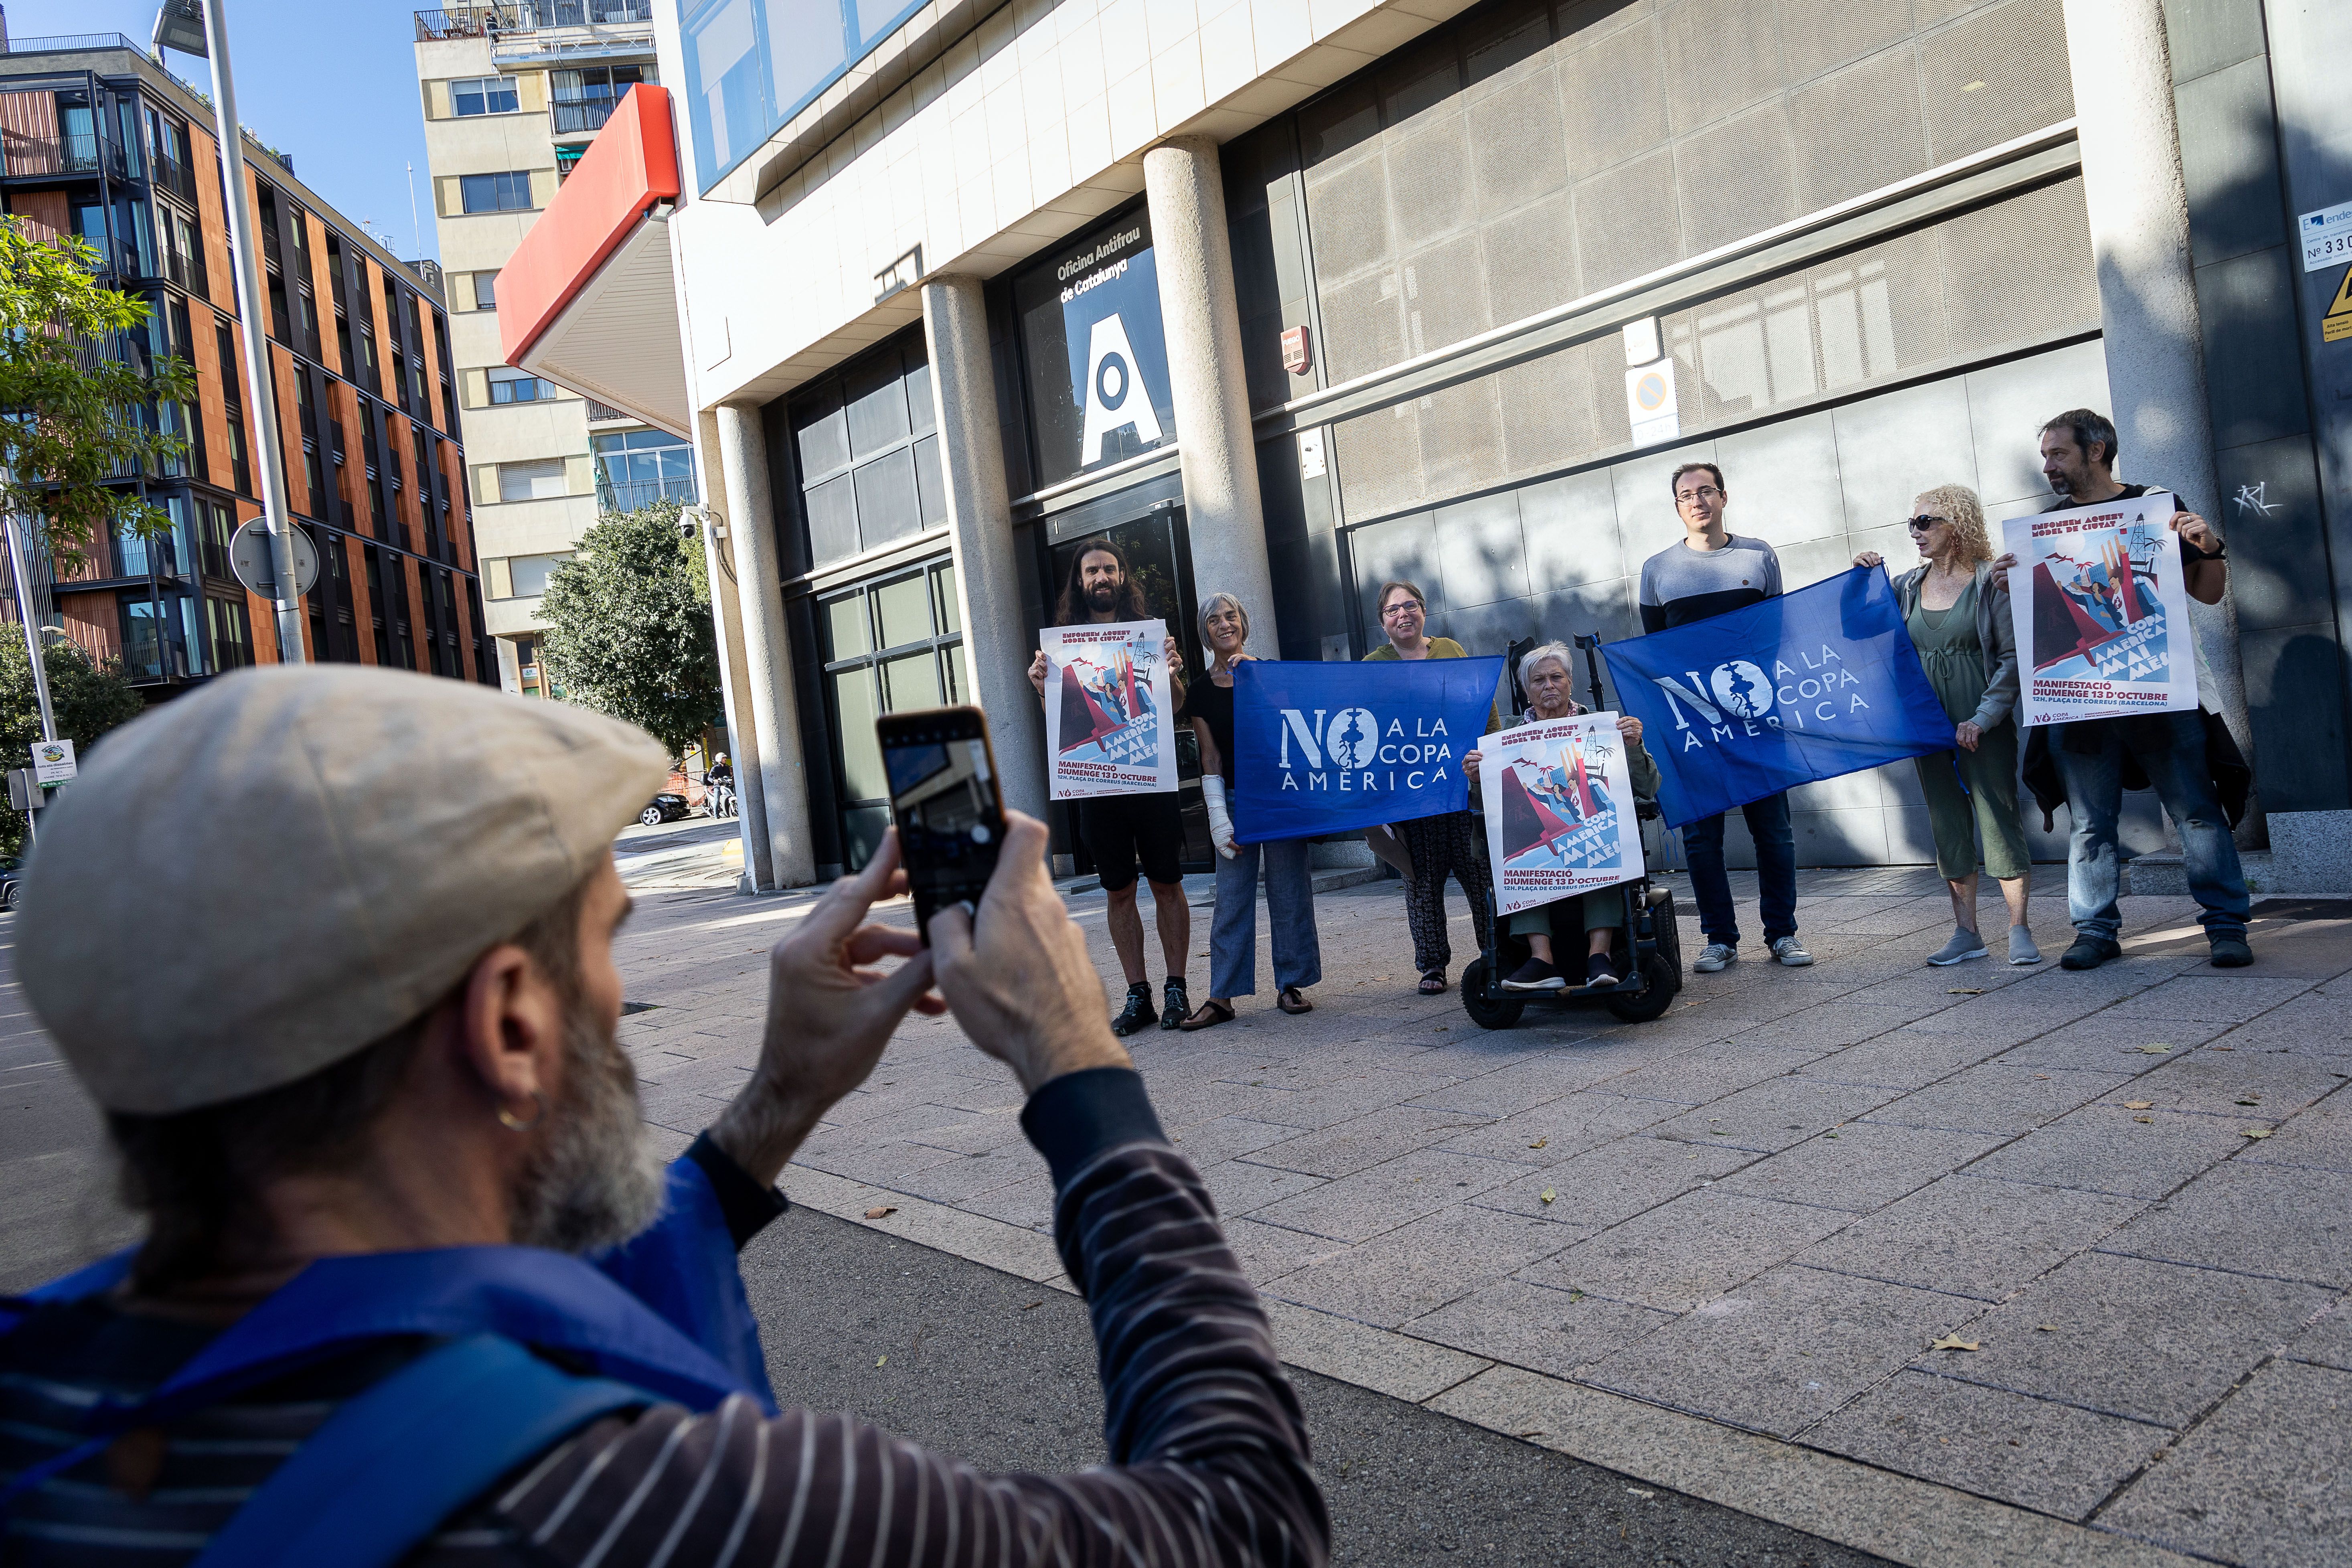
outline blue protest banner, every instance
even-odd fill
[[[1485,734],[1504,660],[1491,658],[1356,662],[1243,661],[1234,668],[1235,823],[1238,842],[1256,843],[1339,832],[1466,809],[1468,786],[1458,760]]]
[[[1662,771],[1660,803],[1668,825],[1680,826],[1791,787],[1952,748],[1955,730],[1925,675],[1883,568],[1857,569],[1754,605],[1602,648],[1622,710],[1643,721],[1647,747]]]

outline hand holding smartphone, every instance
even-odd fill
[[[1000,785],[983,712],[965,706],[893,713],[880,717],[877,728],[919,931],[928,946],[931,915],[958,902],[978,903],[997,864],[1006,830]]]

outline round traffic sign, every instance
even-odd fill
[[[238,580],[251,592],[265,598],[276,598],[275,576],[272,567],[270,542],[265,519],[257,516],[239,526],[229,546],[232,568]],[[307,594],[317,582],[320,567],[319,552],[304,529],[289,525],[296,571],[296,598]]]

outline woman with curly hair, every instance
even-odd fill
[[[2012,717],[2021,684],[2008,589],[1990,565],[1993,554],[1979,499],[1966,486],[1946,484],[1918,495],[1908,526],[1923,563],[1894,581],[1896,596],[1926,673],[1955,729],[1955,750],[1916,759],[1942,876],[1948,880],[1957,921],[1951,938],[1927,962],[1944,966],[1987,955],[1987,944],[1977,928],[1978,837],[1981,834],[1984,867],[2000,881],[2010,916],[2009,959],[2015,965],[2041,962],[2028,925],[2029,860],[2018,804],[2018,733]],[[1854,559],[1861,567],[1882,565],[1879,553],[1866,551]]]

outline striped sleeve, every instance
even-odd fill
[[[848,1416],[793,1408],[771,1420],[740,1397],[702,1416],[670,1406],[600,1423],[533,1466],[483,1510],[541,1560],[599,1568],[614,1564],[898,1564],[912,1568],[999,1564],[1319,1565],[1328,1559],[1329,1528],[1297,1403],[1281,1371],[1258,1299],[1226,1246],[1201,1177],[1162,1136],[1133,1072],[1076,1073],[1041,1090],[1023,1121],[1055,1172],[1057,1246],[1088,1303],[1105,1391],[1108,1466],[1066,1476],[988,1475]]]

